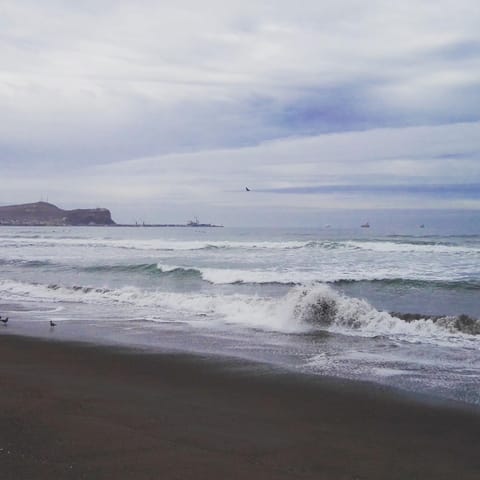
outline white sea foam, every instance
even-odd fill
[[[167,239],[122,239],[100,238],[62,237],[36,236],[30,236],[22,237],[18,236],[12,237],[0,237],[0,241],[4,246],[21,244],[25,246],[30,245],[42,246],[46,247],[51,246],[71,246],[93,248],[105,247],[138,250],[155,251],[185,251],[192,250],[213,249],[217,248],[222,249],[271,249],[275,250],[282,249],[296,249],[308,246],[312,242],[300,241],[230,241],[226,240],[216,241],[187,240]]]
[[[241,283],[250,284],[264,284],[275,283],[288,285],[318,282],[333,282],[343,280],[373,280],[382,279],[382,272],[364,271],[366,272],[349,272],[348,275],[342,272],[336,272],[327,267],[322,271],[313,270],[287,269],[280,270],[266,269],[242,269],[226,268],[194,267],[175,265],[162,264],[158,263],[157,267],[160,271],[166,273],[178,271],[191,272],[196,272],[204,280],[213,284],[220,285]],[[385,272],[393,277],[393,272]]]
[[[377,310],[364,300],[345,296],[336,292],[326,285],[300,286],[291,288],[288,294],[279,298],[263,297],[239,294],[229,295],[212,295],[153,291],[130,287],[111,289],[34,284],[4,280],[0,282],[0,292],[3,298],[11,300],[27,297],[54,303],[67,302],[114,304],[124,304],[149,310],[158,317],[162,312],[174,318],[195,322],[200,317],[209,321],[212,325],[225,324],[233,324],[286,333],[305,332],[323,330],[345,334],[371,337],[381,335],[399,337],[406,341],[436,343],[444,345],[462,342],[478,342],[480,337],[464,334],[456,330],[454,318],[445,317],[443,321],[434,321],[430,319],[420,319],[408,322]]]
[[[400,338],[405,341],[424,342],[446,345],[472,341],[479,342],[480,337],[463,333],[457,327],[456,317],[444,317],[435,321],[429,318],[422,318],[408,322],[391,315],[387,312],[377,310],[365,300],[346,296],[337,292],[325,285],[316,285],[312,287],[296,287],[290,291],[286,298],[290,317],[300,318],[303,322],[322,329],[344,334],[373,337],[381,335]]]
[[[166,237],[160,238],[117,238],[106,236],[83,236],[45,232],[32,234],[27,232],[23,234],[0,234],[0,243],[4,246],[25,246],[56,247],[60,246],[94,248],[113,248],[146,251],[182,251],[210,249],[248,249],[271,250],[285,250],[311,248],[326,250],[359,250],[383,253],[426,253],[467,254],[480,255],[480,248],[479,244],[466,244],[460,245],[442,242],[413,240],[407,241],[375,240],[334,240],[320,239],[298,240],[203,240],[190,240]]]
[[[476,246],[457,245],[440,243],[428,242],[422,243],[400,242],[380,241],[347,241],[343,242],[346,246],[358,249],[382,253],[430,253],[437,254],[441,253],[454,254],[480,254],[480,247]]]
[[[194,266],[157,263],[158,271],[165,273],[180,272],[188,272],[198,275],[205,281],[218,285],[242,283],[249,284],[264,284],[275,283],[288,285],[314,283],[332,283],[344,281],[388,281],[392,280],[438,282],[469,282],[469,278],[461,275],[461,269],[457,272],[435,272],[432,268],[428,269],[421,266],[404,265],[404,271],[399,268],[392,269],[387,266],[378,265],[369,269],[361,265],[352,265],[348,269],[341,265],[331,264],[324,264],[321,269],[291,268],[253,268],[249,269],[229,268],[193,267]]]
[[[320,275],[316,272],[286,271],[280,271],[260,269],[256,269],[248,270],[244,269],[218,268],[193,268],[186,266],[159,264],[157,266],[161,272],[170,272],[182,270],[185,271],[195,271],[199,273],[204,280],[214,284],[255,283],[261,284],[264,283],[282,283],[286,284],[301,283],[318,280]]]

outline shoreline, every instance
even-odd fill
[[[162,332],[148,337],[145,331],[135,343],[129,334],[123,334],[112,328],[93,334],[83,328],[83,322],[68,322],[75,327],[69,331],[65,329],[50,329],[39,322],[23,323],[16,323],[14,332],[13,325],[0,329],[0,337],[4,336],[48,343],[61,343],[86,348],[97,348],[141,355],[169,355],[194,359],[206,362],[213,367],[220,365],[231,365],[240,366],[250,372],[262,372],[266,375],[287,375],[302,378],[307,382],[318,382],[331,384],[332,388],[348,386],[376,391],[383,395],[388,395],[394,398],[425,405],[457,409],[480,414],[480,404],[429,392],[410,389],[370,379],[356,378],[309,371],[301,366],[282,362],[277,362],[258,356],[235,354],[227,349],[220,351],[214,351],[205,343],[200,342],[197,336],[194,345],[178,343],[178,333]]]
[[[235,478],[272,479],[301,478],[330,479],[471,479],[478,478],[480,468],[477,447],[480,430],[479,410],[456,402],[422,402],[410,395],[396,395],[388,389],[361,383],[287,372],[241,360],[180,353],[155,353],[119,347],[10,335],[0,335],[0,472],[3,479],[96,478],[169,478],[196,479]]]
[[[139,343],[132,343],[129,336],[119,335],[98,337],[87,335],[77,324],[75,329],[69,332],[48,330],[32,329],[35,324],[28,325],[26,330],[18,330],[18,323],[16,332],[12,332],[8,326],[0,332],[0,343],[2,337],[11,337],[15,339],[50,344],[66,344],[73,348],[88,349],[99,349],[129,355],[172,357],[188,359],[201,362],[214,369],[230,367],[237,371],[243,371],[247,374],[277,377],[291,377],[306,383],[319,383],[333,389],[339,388],[374,392],[400,401],[411,402],[421,405],[438,407],[470,412],[480,416],[480,404],[465,401],[422,391],[417,391],[371,380],[332,375],[314,372],[283,363],[277,363],[270,360],[257,357],[234,355],[230,352],[215,352],[199,344],[194,348],[190,350],[185,349],[185,345],[174,343],[157,336],[153,337],[150,343],[145,342],[145,336]]]

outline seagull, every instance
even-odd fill
[[[56,322],[55,324],[51,319],[50,321],[50,327],[52,327],[52,328],[56,326]]]
[[[9,318],[8,317],[4,318],[4,319],[0,317],[0,321],[6,326],[9,320]]]
[[[245,187],[245,189],[247,192],[252,191],[247,187]]]

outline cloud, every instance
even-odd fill
[[[371,195],[386,197],[404,195],[419,197],[419,196],[451,201],[453,199],[461,199],[480,200],[480,184],[474,183],[472,184],[415,184],[411,185],[403,184],[361,185],[322,185],[302,187],[292,187],[260,190],[261,193],[298,194],[338,194]]]
[[[168,154],[87,167],[80,166],[72,171],[43,174],[0,170],[0,175],[7,180],[2,190],[2,200],[20,189],[29,192],[29,201],[48,196],[51,200],[72,208],[80,204],[91,206],[106,205],[112,208],[120,221],[130,221],[134,218],[145,217],[158,222],[173,222],[196,215],[228,224],[234,210],[236,223],[265,224],[281,212],[291,212],[283,221],[294,221],[301,211],[317,211],[323,208],[367,209],[372,208],[480,208],[480,122],[450,125],[379,129],[360,132],[347,132],[269,141],[257,146]],[[246,194],[244,186],[249,186],[252,191]]]
[[[435,195],[418,191],[386,192],[376,185],[441,185],[479,182],[480,8],[475,0],[424,2],[357,1],[324,2],[305,0],[300,7],[286,0],[262,1],[179,0],[175,2],[87,0],[78,4],[56,0],[12,2],[2,2],[0,40],[0,106],[3,120],[0,124],[0,175],[9,181],[0,201],[23,201],[27,190],[33,198],[49,194],[76,207],[79,201],[114,205],[127,217],[131,203],[173,220],[179,209],[224,212],[237,207],[247,213],[259,211],[259,197],[264,209],[308,209],[329,206],[345,208],[391,206],[478,207],[475,195]],[[325,190],[282,195],[278,189],[317,188]],[[247,184],[265,192],[246,197],[240,193]],[[349,186],[326,192],[335,185]]]
[[[348,0],[335,4],[306,0],[300,8],[290,2],[208,1],[201,4],[192,1],[166,2],[84,2],[80,5],[48,0],[44,2],[3,2],[2,11],[0,107],[9,121],[0,125],[0,154],[18,162],[60,163],[69,162],[96,163],[170,152],[251,145],[286,136],[403,125],[432,124],[478,120],[480,66],[478,62],[480,11],[475,1],[422,3],[408,1],[395,5],[385,1],[363,2]]]

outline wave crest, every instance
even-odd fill
[[[396,334],[423,337],[428,336],[435,337],[455,334],[480,335],[480,320],[465,315],[453,316],[426,316],[419,314],[406,314],[390,313],[377,310],[365,300],[346,296],[337,292],[325,285],[317,285],[309,288],[295,288],[289,293],[292,316],[315,328],[324,328],[330,330],[347,332],[353,330],[368,335],[387,335]]]
[[[0,294],[7,299],[25,298],[49,302],[72,302],[128,305],[134,308],[147,308],[157,319],[160,312],[167,312],[169,317],[195,322],[200,317],[209,322],[238,325],[288,333],[305,333],[323,330],[339,333],[373,337],[380,335],[398,337],[409,341],[447,344],[465,339],[478,339],[480,334],[480,320],[465,315],[428,317],[417,314],[393,314],[376,309],[366,301],[339,293],[326,285],[293,286],[284,297],[263,297],[239,294],[215,294],[166,292],[155,290],[145,290],[134,287],[104,288],[85,286],[72,286],[36,284],[2,280],[0,284]]]

